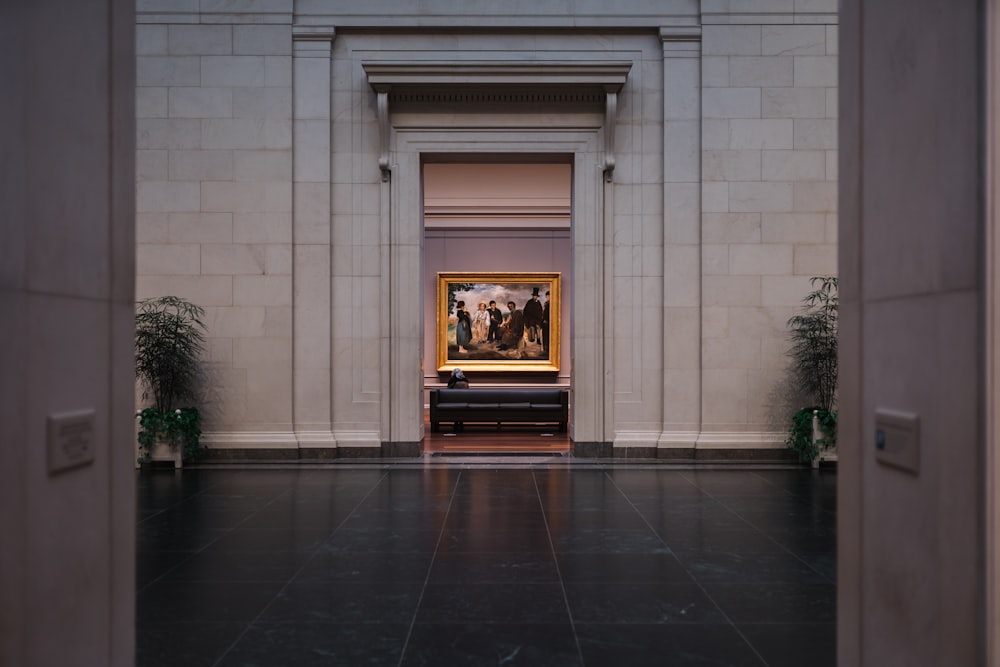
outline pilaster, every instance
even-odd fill
[[[293,212],[292,229],[293,251],[293,411],[295,435],[299,448],[328,448],[337,446],[331,428],[331,399],[332,365],[330,316],[331,312],[331,185],[330,162],[331,138],[331,51],[335,32],[332,27],[293,27]]]
[[[663,101],[664,119],[663,152],[664,269],[663,274],[663,331],[664,351],[662,430],[656,445],[661,456],[671,456],[667,450],[694,449],[701,426],[701,154],[701,27],[692,25],[660,27],[660,36],[663,52]]]

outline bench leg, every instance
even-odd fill
[[[431,431],[434,432],[439,432],[440,428],[440,422],[431,422]]]

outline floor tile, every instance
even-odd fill
[[[404,583],[296,582],[291,583],[280,592],[259,618],[260,623],[269,625],[307,623],[398,623],[403,624],[411,622],[419,600],[422,584]]]
[[[141,621],[136,635],[136,664],[140,667],[212,667],[217,662],[244,631],[246,624],[239,622],[210,622],[196,616],[185,622],[164,618]]]
[[[836,667],[836,623],[812,623],[806,622],[791,624],[739,624],[738,629],[752,646],[762,655],[770,667],[800,667],[805,664],[811,667]]]
[[[137,666],[412,665],[681,665],[834,665],[836,641],[836,474],[805,469],[681,469],[631,464],[558,462],[485,464],[469,459],[430,465],[367,464],[279,469],[196,469],[137,472]]]
[[[424,624],[418,623],[414,627],[402,661],[403,667],[439,667],[445,665],[450,667],[494,665],[534,667],[543,665],[547,667],[582,667],[583,663],[570,624]]]
[[[777,552],[764,553],[739,551],[739,549],[719,550],[678,549],[674,552],[679,560],[696,581],[703,583],[717,583],[721,582],[738,583],[745,582],[788,583],[808,583],[816,581],[818,573],[799,558],[789,553]]]
[[[333,624],[304,622],[293,625],[275,625],[259,624],[251,626],[219,664],[219,667],[275,667],[279,666],[300,667],[328,667],[332,665],[397,665],[401,656],[409,624]]]
[[[428,580],[429,583],[523,583],[556,582],[560,580],[554,557],[551,553],[527,553],[518,550],[517,552],[444,552],[436,555]]]
[[[312,555],[299,551],[268,551],[234,557],[234,553],[210,547],[189,558],[163,576],[162,580],[168,582],[184,581],[193,582],[206,581],[229,582],[286,582],[299,571]]]
[[[426,586],[416,618],[418,623],[438,623],[451,624],[468,622],[534,624],[568,623],[569,619],[562,587],[555,583],[441,584],[430,583]]]
[[[731,583],[727,584],[704,584],[704,590],[733,623],[836,623],[836,588],[831,584],[775,584]]]
[[[137,597],[136,619],[139,628],[143,628],[147,623],[182,620],[215,622],[236,621],[249,622],[254,620],[277,595],[283,584],[272,582],[166,582],[161,580],[146,587]]]
[[[635,624],[631,625],[613,624],[577,624],[576,628],[585,664],[589,666],[670,667],[765,667],[765,663],[748,643],[729,625],[705,624],[672,625],[656,624]],[[812,665],[808,662],[801,665]]]
[[[714,603],[697,584],[689,583],[651,583],[633,584],[600,582],[596,583],[566,583],[566,593],[574,622],[589,624],[654,624],[677,623],[726,623],[725,618]]]
[[[667,553],[589,553],[565,552],[556,554],[561,577],[566,582],[660,583],[688,583],[694,580],[673,554]]]
[[[301,583],[316,582],[384,583],[422,583],[426,581],[433,557],[431,552],[321,552],[314,555],[296,576],[294,581]]]

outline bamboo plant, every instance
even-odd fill
[[[792,346],[789,353],[792,363],[793,379],[801,395],[806,397],[809,405],[798,410],[793,416],[786,444],[798,453],[800,460],[811,461],[821,455],[823,450],[836,446],[837,420],[836,406],[838,375],[838,321],[839,311],[838,278],[829,276],[811,278],[810,283],[814,289],[804,299],[802,313],[787,320]],[[813,438],[813,416],[818,417],[822,438]]]
[[[205,339],[204,309],[175,295],[141,300],[137,305],[135,335],[135,356],[136,374],[143,391],[142,400],[150,400],[152,404],[136,414],[140,424],[138,439],[143,451],[143,458],[148,459],[152,447],[158,440],[165,440],[173,446],[183,446],[185,459],[195,457],[200,452],[201,416],[197,407],[181,404],[185,402],[196,402],[200,357],[203,352]]]

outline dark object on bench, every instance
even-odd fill
[[[463,423],[468,422],[485,422],[496,423],[498,427],[504,422],[520,422],[539,423],[558,422],[560,432],[566,432],[568,418],[568,392],[558,388],[503,388],[497,389],[435,389],[430,391],[430,420],[432,433],[439,431],[441,422]]]

